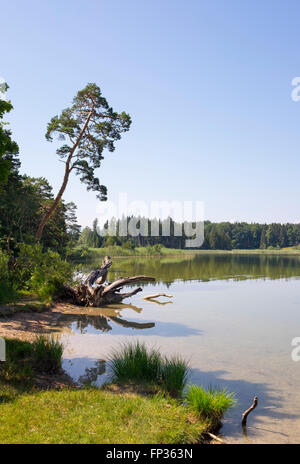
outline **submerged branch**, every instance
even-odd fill
[[[174,297],[172,295],[168,295],[164,293],[156,293],[158,294],[150,295],[143,297],[144,300],[149,300],[154,299],[160,297],[165,297],[170,298]]]
[[[250,408],[245,411],[242,415],[242,426],[246,426],[247,418],[247,417],[251,411],[253,411],[256,407],[258,403],[258,397],[255,396],[253,400],[253,403]]]

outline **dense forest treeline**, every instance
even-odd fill
[[[36,294],[43,300],[49,300],[56,294],[64,281],[72,279],[72,266],[64,260],[78,240],[80,229],[76,219],[76,205],[62,201],[48,222],[41,239],[38,243],[35,238],[36,230],[45,210],[53,201],[52,187],[44,177],[34,178],[19,173],[20,163],[17,152],[3,154],[2,159],[8,168],[5,180],[1,185],[0,196],[0,302],[9,302],[19,297],[21,292],[27,292]]]
[[[53,202],[53,197],[52,188],[49,183],[44,177],[34,178],[19,173],[20,162],[16,156],[6,156],[6,159],[10,159],[12,168],[5,185],[1,187],[0,200],[0,245],[2,249],[7,251],[8,254],[16,254],[20,244],[24,243],[31,244],[35,243],[35,232],[46,208]],[[72,247],[78,239],[80,230],[76,217],[76,207],[74,203],[66,203],[62,201],[49,221],[41,239],[41,243],[45,249],[49,248],[58,252],[64,256],[67,254],[68,248]]]
[[[209,221],[205,221],[204,226],[204,241],[200,249],[218,249],[222,250],[241,249],[255,249],[278,248],[297,246],[300,242],[300,224],[282,224],[278,223],[266,224],[239,222],[234,223],[228,222],[214,223]],[[111,221],[116,223],[116,234],[104,236],[99,228],[97,219],[95,219],[92,228],[86,227],[83,229],[79,237],[78,244],[82,246],[97,248],[105,246],[110,246],[117,245],[130,249],[141,246],[155,246],[160,245],[168,248],[185,249],[186,235],[178,236],[174,235],[175,222],[170,218],[170,236],[162,236],[162,222],[159,223],[160,236],[152,237],[151,235],[145,236],[140,234],[135,237],[126,236],[122,236],[118,233],[120,221]],[[138,227],[141,220],[148,224],[148,229],[150,232],[150,220],[143,218],[134,218]],[[127,222],[133,218],[128,216]],[[181,224],[181,231],[184,225]]]

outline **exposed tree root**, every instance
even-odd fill
[[[134,295],[142,291],[141,286],[127,293],[120,293],[122,287],[138,282],[149,281],[155,281],[155,278],[143,275],[121,278],[112,283],[105,284],[109,268],[113,264],[108,255],[103,260],[101,268],[89,274],[89,275],[84,282],[74,287],[67,285],[64,286],[64,293],[62,297],[63,299],[76,305],[85,306],[92,306],[97,307],[113,303],[119,303],[124,299]]]

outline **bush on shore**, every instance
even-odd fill
[[[9,265],[11,259],[6,252],[0,251],[0,302],[6,303],[14,300],[19,292],[23,291],[37,294],[42,301],[51,301],[52,298],[59,294],[61,288],[64,282],[71,282],[72,280],[74,266],[61,258],[59,254],[51,250],[43,251],[42,245],[38,243],[34,245],[21,244],[18,256],[13,260],[13,264]]]

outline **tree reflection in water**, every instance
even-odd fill
[[[104,374],[106,369],[106,361],[104,360],[98,360],[95,362],[95,366],[90,368],[86,368],[84,374],[78,378],[78,382],[79,384],[88,385],[92,385],[92,383],[96,382],[99,376]]]
[[[64,313],[55,324],[63,327],[70,326],[75,323],[76,325],[76,329],[82,334],[86,333],[88,326],[91,326],[95,329],[105,333],[111,331],[112,328],[108,321],[112,321],[118,325],[128,328],[141,329],[147,329],[155,327],[155,322],[141,323],[127,320],[122,318],[122,311],[125,309],[131,309],[139,314],[142,310],[142,308],[129,304],[119,304],[117,305],[112,305],[102,308],[81,308],[80,311],[76,310],[76,312]]]

